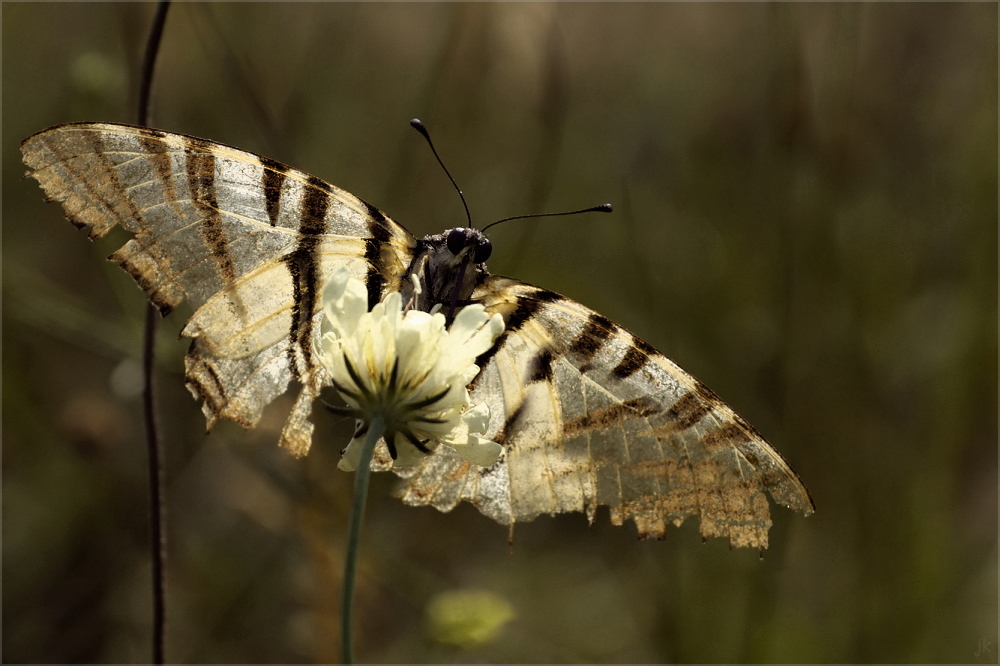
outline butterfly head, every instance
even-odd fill
[[[480,230],[469,227],[458,227],[445,232],[446,244],[449,251],[458,259],[462,258],[464,252],[471,257],[474,263],[479,264],[483,263],[490,257],[492,250],[491,242]]]

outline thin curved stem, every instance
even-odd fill
[[[165,587],[166,535],[164,530],[165,516],[165,501],[163,487],[163,454],[160,442],[158,418],[156,408],[154,363],[155,355],[156,320],[159,314],[153,305],[149,303],[146,315],[143,360],[144,377],[143,402],[146,429],[150,506],[150,543],[152,567],[152,664],[165,664],[165,626],[166,622]]]
[[[165,518],[165,501],[163,487],[163,454],[160,442],[155,393],[155,342],[159,312],[150,303],[147,307],[143,348],[143,402],[148,456],[148,467],[150,502],[150,540],[152,567],[152,664],[165,664],[165,627],[166,621],[165,586],[166,537],[164,528]],[[139,125],[148,125],[150,100],[156,60],[170,3],[169,0],[161,0],[157,7],[146,46],[138,98],[137,121]]]
[[[381,418],[376,418],[370,423],[355,474],[355,483],[349,525],[344,574],[342,585],[341,616],[341,650],[343,664],[354,664],[352,631],[353,625],[353,599],[355,586],[361,526],[363,520],[368,488],[371,472],[371,462],[375,446],[384,433],[385,425]]]
[[[155,13],[146,45],[137,104],[137,122],[141,125],[145,126],[149,124],[149,112],[154,71],[168,11],[170,4],[170,0],[160,0]]]

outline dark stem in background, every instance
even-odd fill
[[[147,308],[143,348],[143,366],[144,376],[143,401],[147,440],[150,502],[151,547],[152,565],[152,623],[153,627],[152,654],[152,664],[165,664],[164,638],[166,618],[165,605],[165,580],[166,538],[164,528],[165,504],[163,490],[163,453],[160,445],[154,388],[155,350],[155,341],[158,324],[158,312],[150,303]],[[149,109],[154,69],[169,6],[169,0],[161,0],[157,7],[146,45],[138,99],[137,123],[142,126],[149,125]]]

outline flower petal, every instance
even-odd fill
[[[486,403],[480,403],[471,407],[462,415],[471,433],[485,434],[489,426],[490,417],[491,413],[489,407]]]
[[[339,337],[345,337],[353,335],[362,316],[368,312],[366,289],[361,281],[353,278],[350,270],[346,267],[341,267],[331,278],[323,290],[324,324],[328,322],[336,329]]]
[[[498,443],[470,434],[468,444],[454,447],[455,452],[465,460],[476,465],[486,468],[490,467],[497,461],[502,450],[502,448]]]

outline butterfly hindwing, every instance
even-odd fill
[[[275,161],[203,139],[127,125],[82,123],[56,126],[32,136],[22,144],[23,159],[50,199],[61,202],[70,220],[96,240],[118,225],[135,235],[110,257],[130,273],[164,315],[186,298],[195,311],[182,333],[193,339],[186,359],[188,387],[201,400],[209,424],[222,417],[251,428],[259,420],[263,407],[285,391],[293,379],[303,385],[282,436],[282,443],[299,455],[308,450],[312,427],[305,417],[326,380],[312,356],[312,339],[318,332],[320,291],[334,269],[345,264],[368,285],[370,302],[377,302],[385,291],[399,290],[399,281],[408,268],[416,242],[410,234],[371,205],[319,179]]]
[[[735,545],[766,549],[770,517],[766,491],[779,503],[808,514],[814,510],[807,491],[785,461],[760,435],[706,387],[646,343],[604,317],[559,294],[498,276],[489,276],[472,296],[491,311],[503,313],[507,328],[494,347],[480,358],[481,374],[475,379],[471,400],[488,404],[494,417],[487,435],[504,446],[502,457],[490,470],[477,469],[442,448],[406,476],[402,498],[410,504],[430,504],[446,510],[463,500],[472,502],[485,514],[505,524],[528,520],[540,515],[584,510],[592,521],[598,506],[609,506],[613,524],[633,518],[643,538],[662,538],[668,523],[680,524],[687,516],[699,516],[702,537],[725,536]]]

